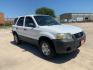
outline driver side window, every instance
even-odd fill
[[[35,24],[32,18],[30,17],[26,17],[25,22],[25,27],[35,27]]]

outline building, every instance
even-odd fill
[[[0,25],[3,25],[5,21],[4,20],[4,14],[2,13],[0,13]]]
[[[59,22],[60,22],[60,16],[56,16],[55,19],[56,20]]]
[[[6,26],[8,24],[13,24],[14,20],[14,18],[5,18],[5,22]]]
[[[93,13],[65,13],[61,15],[60,16],[60,22],[89,22],[93,21]]]

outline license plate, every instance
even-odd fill
[[[85,41],[86,40],[81,40],[81,45],[83,45]]]

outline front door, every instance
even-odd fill
[[[25,18],[25,23],[23,29],[24,27],[24,31],[23,32],[25,37],[36,40],[37,38],[38,33],[37,35],[38,31],[36,27],[36,25],[32,18],[32,17],[29,16]]]

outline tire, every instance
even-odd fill
[[[15,44],[20,44],[21,42],[19,39],[18,35],[16,34],[14,34],[14,40]]]
[[[40,44],[40,50],[44,57],[48,59],[53,58],[55,56],[55,52],[54,47],[52,43],[46,40],[47,41],[41,41]]]

